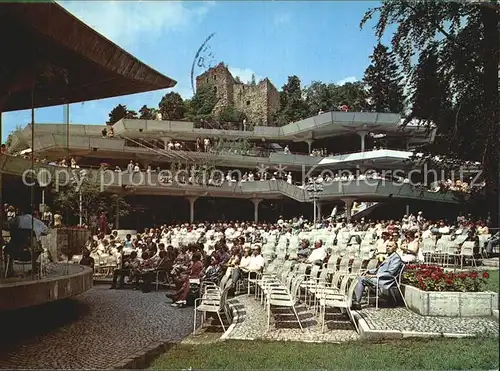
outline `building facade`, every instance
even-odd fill
[[[235,80],[228,68],[224,63],[220,63],[197,77],[196,82],[197,89],[206,84],[213,84],[218,100],[213,113],[219,112],[226,107],[232,107],[244,113],[247,117],[247,124],[254,126],[274,126],[273,118],[279,107],[279,93],[276,88],[268,78],[265,78],[255,85],[242,83]]]

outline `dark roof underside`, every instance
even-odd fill
[[[149,67],[89,27],[55,3],[0,3],[0,35],[2,55],[0,59],[0,99],[6,94],[10,94],[2,110],[4,112],[39,107],[51,106],[112,97],[174,87],[176,82]],[[33,106],[32,103],[31,80],[30,76],[36,76]]]

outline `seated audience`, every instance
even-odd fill
[[[352,307],[355,309],[361,309],[360,303],[366,287],[374,287],[379,286],[379,290],[390,290],[396,283],[397,276],[400,272],[404,264],[400,257],[396,252],[397,244],[392,241],[387,244],[387,250],[388,256],[384,262],[377,268],[369,271],[361,277],[359,279],[355,289]]]
[[[236,288],[236,284],[242,275],[249,277],[253,274],[255,274],[263,269],[265,261],[261,254],[261,250],[260,245],[255,245],[253,253],[251,257],[248,261],[248,265],[246,267],[242,266],[243,262],[242,258],[242,264],[239,265],[238,268],[232,271],[232,283]]]
[[[314,248],[308,257],[306,261],[306,263],[316,265],[322,265],[325,258],[327,254],[326,251],[322,245],[323,244],[321,240],[317,240],[314,245]]]
[[[201,262],[201,256],[199,253],[195,253],[192,258],[192,262],[187,277],[181,287],[173,294],[165,295],[173,301],[172,306],[180,308],[186,306],[190,287],[190,280],[198,280],[202,277],[203,269],[203,265]]]
[[[132,275],[132,271],[135,271],[139,266],[139,261],[137,257],[137,252],[133,251],[129,256],[124,256],[121,267],[114,270],[113,275],[113,280],[112,284],[111,289],[116,289],[116,288],[120,289],[124,287],[124,281],[126,276],[128,276],[131,282]],[[119,283],[117,288],[117,286],[118,277],[120,278]]]
[[[82,259],[81,259],[79,264],[82,265],[90,267],[93,269],[94,269],[95,263],[94,259],[90,256],[90,252],[88,249],[84,249]]]

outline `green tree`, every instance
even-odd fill
[[[307,104],[303,98],[300,78],[294,75],[295,76],[289,76],[286,84],[282,87],[282,91],[280,93],[280,107],[277,113],[277,121],[280,126],[306,118],[308,114],[308,109]]]
[[[256,86],[257,82],[256,84],[256,78],[254,73],[252,73],[250,84],[252,86]]]
[[[174,92],[170,92],[164,95],[159,103],[159,111],[161,114],[163,120],[179,120],[184,118],[186,110],[186,108],[183,100],[179,93]]]
[[[342,85],[332,85],[331,88],[333,91],[332,96],[333,94],[333,110],[339,110],[341,105],[347,105],[350,111],[359,112],[367,110],[367,98],[363,83],[359,81],[356,82],[349,82]]]
[[[55,193],[54,198],[54,203],[56,207],[65,212],[67,218],[82,217],[83,223],[89,225],[92,217],[98,217],[101,211],[107,212],[108,216],[115,218],[116,213],[118,204],[119,204],[120,216],[124,216],[128,215],[131,206],[125,201],[121,195],[111,193],[101,192],[99,185],[91,180],[84,180],[79,187],[76,183],[65,186]],[[80,211],[80,199],[82,207]]]
[[[372,63],[366,68],[363,80],[367,91],[370,102],[370,110],[377,112],[383,112],[398,113],[402,112],[404,103],[403,90],[401,83],[402,79],[396,61],[394,54],[385,46],[379,42],[375,47],[373,53],[370,58]]]
[[[310,85],[304,88],[305,103],[306,103],[308,110],[308,116],[317,115],[319,111],[327,111],[331,110],[334,105],[333,100],[333,89],[328,85],[320,81],[313,81]]]
[[[223,122],[238,123],[242,123],[246,116],[244,113],[238,110],[232,106],[225,106],[217,116],[218,120]]]
[[[156,117],[156,109],[147,107],[146,105],[143,105],[139,111],[139,118],[145,120],[154,120]]]
[[[241,84],[242,82],[239,76],[235,76],[234,79],[236,83]]]
[[[438,134],[443,136],[442,140],[449,142],[444,154],[451,158],[460,158],[482,162],[487,186],[484,210],[489,210],[493,222],[498,221],[498,158],[499,119],[498,106],[499,102],[498,81],[499,57],[499,1],[461,3],[440,1],[430,2],[409,2],[398,0],[383,2],[381,6],[368,10],[361,23],[363,27],[372,17],[379,15],[375,27],[375,33],[379,39],[389,30],[394,31],[391,42],[392,47],[405,76],[413,76],[420,66],[420,73],[430,74],[429,68],[421,65],[424,61],[429,62],[430,56],[434,56],[438,74],[446,86],[435,91],[426,91],[428,97],[440,94],[445,89],[454,114],[453,127],[450,131],[447,123],[436,122]],[[410,103],[415,105],[408,119],[418,116],[432,115],[436,118],[442,114],[424,111],[421,97],[414,93]],[[409,79],[410,89],[416,92],[416,79]],[[439,107],[434,104],[431,108],[436,108],[440,111],[447,109],[445,105]],[[420,56],[416,61],[414,55]]]
[[[132,119],[137,118],[137,113],[134,111],[128,110],[126,105],[119,104],[111,110],[112,111],[108,114],[109,118],[107,122],[108,125],[112,125],[118,121],[124,118],[128,119]]]
[[[209,120],[213,120],[213,116],[212,113],[218,101],[215,88],[212,84],[204,84],[198,88],[195,94],[190,101],[189,106],[189,111],[187,115],[190,119],[194,121]]]
[[[308,116],[312,116],[316,115],[321,111],[325,112],[330,111],[338,111],[343,104],[347,105],[351,111],[362,111],[367,108],[366,95],[362,82],[346,83],[342,85],[328,84],[318,81],[313,81],[311,85],[305,88],[304,91],[305,100],[308,111]]]

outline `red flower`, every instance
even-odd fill
[[[470,275],[470,277],[474,279],[478,277],[478,273],[476,272],[471,272]]]
[[[490,278],[489,277],[489,273],[487,272],[483,272],[482,277],[486,279]]]
[[[446,281],[448,285],[454,284],[452,283],[454,282],[450,279],[447,279],[447,281]]]

